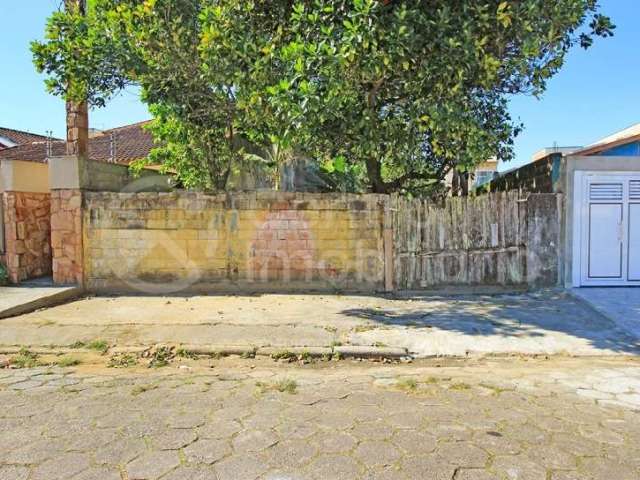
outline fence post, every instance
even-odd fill
[[[395,270],[394,266],[393,229],[393,214],[392,203],[393,197],[389,195],[384,197],[383,206],[383,234],[384,256],[384,270],[385,292],[392,292],[394,289],[394,281]]]

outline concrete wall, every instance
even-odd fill
[[[425,201],[394,198],[392,207],[394,213],[395,286],[399,289],[441,288],[450,285],[523,285],[542,286],[557,285],[559,281],[560,213],[560,196],[553,194],[533,194],[523,198],[516,192],[490,194],[476,197],[462,197],[448,198],[440,205]]]
[[[178,291],[279,290],[331,290],[335,289],[372,291],[384,289],[383,221],[385,196],[327,195],[273,192],[225,195],[209,195],[188,192],[123,194],[85,192],[83,210],[84,276],[87,289],[102,291],[134,290],[149,293]]]
[[[37,193],[49,193],[48,180],[48,165],[44,163],[31,162],[14,160],[2,160],[0,163],[0,191],[15,191]]]
[[[141,171],[138,175],[133,175],[128,166],[119,164],[93,161],[73,156],[62,156],[49,159],[50,168],[48,189],[69,189],[74,190],[126,192],[149,191],[169,191],[171,187],[169,176],[162,175],[153,170],[146,169]]]

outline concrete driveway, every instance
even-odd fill
[[[24,313],[58,304],[78,296],[80,290],[75,287],[54,286],[46,280],[42,281],[36,281],[18,286],[0,286],[0,319]]]
[[[640,338],[640,288],[634,287],[606,287],[598,288],[590,287],[586,288],[573,289],[572,294],[576,297],[586,302],[604,316],[619,326],[638,338]]]
[[[458,296],[454,297],[437,296],[402,298],[375,296],[317,295],[198,296],[190,297],[104,297],[90,298],[4,320],[0,324],[0,346],[63,346],[100,339],[118,346],[148,346],[167,343],[178,345],[272,347],[282,349],[297,347],[324,347],[343,345],[390,347],[406,349],[415,357],[446,356],[472,356],[518,354],[561,354],[583,356],[627,355],[640,353],[640,341],[610,320],[564,292],[549,291],[535,294]]]

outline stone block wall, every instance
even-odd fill
[[[553,193],[558,191],[558,182],[560,179],[563,157],[561,153],[553,153],[543,158],[525,165],[514,170],[502,174],[497,178],[479,188],[479,191],[486,192],[500,192],[517,191],[521,196],[530,193]]]
[[[45,193],[36,193],[8,191],[1,194],[3,205],[4,219],[5,251],[3,260],[8,270],[10,281],[14,283],[51,274],[50,218],[50,195]]]
[[[54,283],[59,284],[74,284],[83,285],[84,275],[83,267],[82,228],[82,192],[78,189],[51,190],[51,244],[53,252],[52,268]]]
[[[534,194],[522,197],[516,192],[495,193],[474,197],[448,197],[443,204],[395,197],[392,204],[394,213],[395,284],[398,289],[415,290],[426,288],[442,288],[448,286],[507,286],[512,285],[549,286],[559,284],[561,211],[560,194]]]
[[[384,261],[383,228],[384,206],[389,197],[373,195],[335,195],[273,192],[217,195],[184,192],[162,193],[100,193],[84,192],[84,278],[90,290],[135,291],[150,293],[203,290],[325,290],[338,289],[372,291],[384,289]]]

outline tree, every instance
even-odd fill
[[[397,191],[423,193],[432,190],[451,169],[466,171],[493,155],[504,161],[513,157],[512,142],[520,127],[508,116],[508,96],[519,94],[543,94],[547,80],[560,70],[567,52],[575,45],[590,46],[595,36],[611,36],[614,27],[608,17],[601,15],[596,0],[459,0],[382,1],[378,0],[225,0],[95,0],[86,18],[57,12],[48,22],[46,42],[32,44],[37,68],[49,74],[48,87],[54,93],[70,96],[84,95],[92,105],[102,105],[117,90],[130,83],[139,84],[156,117],[154,130],[167,146],[156,155],[194,184],[224,189],[230,172],[246,159],[246,143],[262,147],[277,146],[271,151],[295,153],[314,159],[341,185],[354,189],[385,193]],[[68,78],[73,78],[78,91],[67,91]]]

